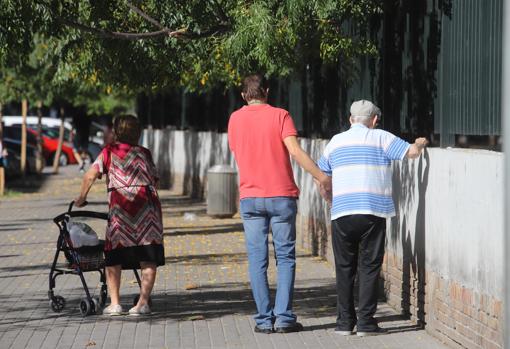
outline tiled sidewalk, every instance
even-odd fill
[[[79,180],[73,167],[69,167],[62,175],[51,177],[34,193],[0,201],[0,348],[258,348],[445,348],[442,344],[399,316],[382,302],[377,313],[382,325],[390,330],[390,334],[371,338],[344,337],[334,334],[335,293],[333,268],[325,262],[309,255],[306,251],[299,251],[295,297],[295,311],[306,329],[301,333],[264,335],[252,333],[254,307],[248,282],[246,257],[241,223],[238,218],[222,220],[207,218],[203,204],[161,192],[165,221],[165,237],[166,265],[160,268],[153,296],[153,315],[145,318],[91,316],[84,318],[79,314],[78,303],[84,293],[77,276],[63,276],[57,279],[56,293],[65,297],[67,302],[65,310],[58,314],[51,311],[47,301],[48,275],[58,231],[50,219],[66,210],[68,203],[78,191]],[[132,272],[124,272],[122,280],[122,300],[127,309],[138,291]],[[104,187],[98,184],[91,195],[88,210],[106,211]],[[89,286],[97,295],[99,280],[98,275],[86,273]],[[100,234],[104,229],[103,222],[90,222]],[[274,286],[275,268],[273,261],[270,267],[270,281]]]

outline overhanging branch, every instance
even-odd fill
[[[90,27],[77,22],[72,21],[61,17],[57,17],[58,21],[67,26],[77,29],[81,31],[90,33],[102,38],[113,39],[119,39],[137,41],[135,40],[151,39],[155,39],[166,36],[170,37],[179,38],[187,35],[187,29],[172,30],[170,29],[162,29],[157,31],[140,33],[124,32],[108,31],[101,29]]]
[[[144,12],[140,9],[129,2],[127,2],[127,6],[134,12],[139,15],[143,18],[149,22],[153,24],[157,27],[162,30],[168,30],[168,28],[167,28],[161,24],[161,23],[150,16]]]
[[[58,21],[64,25],[81,31],[89,33],[101,38],[110,39],[116,39],[136,41],[138,40],[157,39],[164,37],[170,37],[178,39],[196,39],[218,35],[227,32],[232,28],[227,24],[219,24],[199,33],[191,32],[186,28],[178,29],[176,30],[167,28],[150,16],[128,2],[129,8],[136,13],[141,16],[146,20],[158,27],[160,30],[148,32],[126,32],[110,31],[89,26],[60,16],[46,3],[38,1],[38,3],[47,8],[54,17]]]

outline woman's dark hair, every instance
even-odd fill
[[[267,98],[268,81],[265,77],[260,74],[254,74],[247,76],[243,79],[242,86],[242,90],[244,97],[246,101],[254,100],[262,100]]]
[[[115,136],[115,140],[120,143],[125,143],[134,145],[138,144],[141,134],[141,127],[138,118],[132,115],[126,114],[128,115],[120,115],[116,117],[113,122],[113,131]]]

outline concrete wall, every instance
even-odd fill
[[[144,130],[142,137],[142,144],[151,150],[156,164],[160,172],[162,188],[172,189],[181,194],[188,195],[198,198],[204,198],[207,170],[215,164],[229,164],[233,166],[235,162],[228,148],[228,141],[225,134],[212,132],[177,131],[168,129],[161,130]]]
[[[386,299],[394,308],[424,324],[427,331],[454,345],[471,348],[502,348],[502,338],[503,252],[503,223],[502,154],[480,150],[430,149],[419,159],[394,163],[393,185],[397,216],[388,221],[387,238],[387,251],[383,268],[383,275]],[[206,132],[193,133],[185,131],[155,130],[144,132],[144,144],[151,149],[162,176],[162,184],[180,193],[203,197],[207,169],[213,165],[223,163],[234,165],[225,134]],[[315,189],[312,178],[294,165],[296,181],[301,190],[298,219],[298,244],[316,254],[333,261],[330,239],[329,211]],[[315,160],[319,157],[327,141],[302,139],[301,145]]]
[[[478,150],[448,149],[429,149],[421,159],[394,164],[393,178],[394,196],[398,214],[388,224],[387,252],[384,268],[386,294],[390,304],[417,320],[425,323],[429,332],[453,340],[466,348],[502,348],[502,305],[504,280],[503,231],[503,208],[502,173],[503,157],[501,153]]]

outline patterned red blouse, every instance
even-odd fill
[[[107,175],[107,181],[109,208],[109,220],[106,235],[105,252],[121,248],[163,244],[163,230],[161,206],[155,187],[158,180],[158,175],[149,150],[143,147],[120,143],[116,143],[105,147],[96,160],[93,165],[99,173]]]

